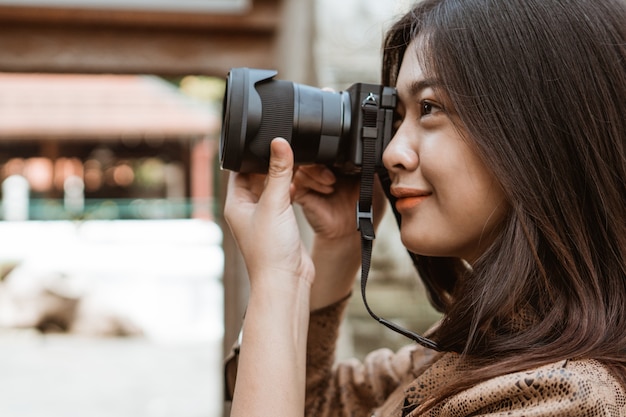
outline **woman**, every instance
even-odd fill
[[[292,177],[293,155],[285,140],[273,140],[269,176],[235,174],[230,183],[225,213],[249,269],[251,290],[239,356],[232,415],[313,416],[523,415],[542,416],[626,416],[626,15],[626,6],[622,0],[425,0],[417,5],[390,29],[384,44],[383,82],[398,89],[396,133],[382,157],[389,176],[382,181],[399,221],[402,241],[411,254],[435,306],[444,313],[442,321],[427,335],[438,350],[412,345],[395,353],[383,349],[372,353],[361,364],[353,361],[332,365],[337,329],[360,262],[359,236],[352,226],[358,186],[323,167],[300,167]],[[300,203],[316,234],[310,256],[301,243],[290,203]]]

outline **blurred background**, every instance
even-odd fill
[[[230,67],[277,68],[281,79],[342,90],[356,82],[379,82],[381,42],[385,28],[410,6],[411,0],[39,0],[0,0],[0,394],[0,415],[27,417],[227,417],[228,405],[223,404],[221,361],[239,332],[247,297],[247,277],[242,261],[222,219],[222,203],[227,174],[219,170],[218,149],[225,78]],[[376,313],[414,330],[423,331],[439,317],[427,304],[423,290],[399,240],[393,218],[385,218],[375,243],[368,300]],[[355,290],[340,342],[340,357],[361,357],[378,346],[397,348],[408,341],[376,323],[367,314]]]

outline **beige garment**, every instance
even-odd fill
[[[342,312],[345,307],[345,301],[312,313],[309,328],[309,350],[307,356],[307,384],[306,417],[385,417],[418,416],[416,407],[445,383],[453,379],[460,366],[459,355],[452,353],[439,353],[413,344],[395,353],[385,349],[373,351],[363,362],[352,360],[334,364],[334,351]],[[626,391],[602,364],[594,360],[576,361],[560,361],[531,370],[504,375],[483,382],[440,403],[423,415],[452,417],[471,416],[497,416],[530,417],[545,416],[568,417],[572,416],[589,417],[603,416],[626,417]],[[226,363],[226,386],[227,400],[231,397],[235,379],[237,351],[235,349]]]

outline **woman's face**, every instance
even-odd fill
[[[383,161],[392,179],[391,192],[397,199],[396,207],[402,217],[401,230],[402,241],[409,250],[420,255],[460,257],[471,263],[494,241],[496,227],[504,220],[508,207],[499,184],[452,122],[454,115],[448,113],[442,97],[435,92],[442,87],[437,85],[437,80],[425,79],[414,49],[415,41],[407,50],[400,69],[397,83],[399,120],[396,125],[397,131],[383,154]]]

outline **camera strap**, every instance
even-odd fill
[[[357,207],[357,227],[361,234],[361,294],[367,312],[377,321],[392,330],[399,333],[425,347],[436,350],[441,350],[437,343],[422,336],[401,327],[377,315],[371,310],[366,297],[366,285],[370,270],[373,241],[375,237],[372,203],[377,157],[377,144],[382,143],[381,138],[384,121],[384,112],[379,110],[379,106],[376,97],[371,93],[362,101],[361,108],[363,113],[362,142],[362,153],[361,182]]]

